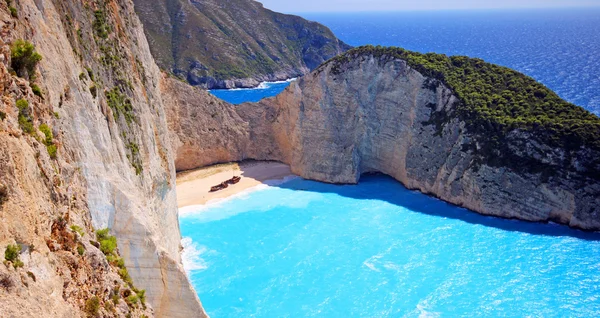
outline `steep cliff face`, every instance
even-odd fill
[[[166,114],[170,130],[172,150],[175,155],[175,166],[178,171],[188,170],[217,163],[239,161],[244,157],[245,149],[248,145],[250,126],[237,113],[233,106],[213,96],[207,92],[198,88],[192,88],[188,85],[165,75],[161,82]]]
[[[349,46],[338,40],[328,28],[315,22],[309,22],[297,16],[281,14],[265,9],[261,3],[251,0],[216,1],[212,0],[193,1],[181,0],[134,0],[137,11],[144,25],[154,55],[161,68],[186,79],[189,83],[207,88],[253,87],[264,81],[282,80],[303,75],[316,67],[326,60],[348,49]]]
[[[483,214],[532,221],[552,221],[587,230],[600,230],[600,183],[598,179],[598,149],[590,142],[574,147],[558,147],[547,141],[564,138],[559,133],[540,135],[534,130],[516,128],[499,131],[504,135],[501,140],[496,140],[497,131],[489,127],[486,133],[473,124],[474,120],[463,112],[462,101],[452,89],[438,79],[425,76],[400,58],[373,53],[357,54],[350,53],[340,59],[325,64],[316,71],[294,83],[279,96],[256,103],[237,105],[236,112],[249,128],[246,141],[228,149],[232,152],[222,158],[278,160],[290,164],[293,172],[305,178],[334,183],[357,183],[362,173],[379,172],[392,176],[406,186]],[[200,148],[202,143],[191,141],[197,136],[184,129],[188,144]],[[572,107],[563,111],[578,113],[579,109]],[[592,117],[589,130],[598,127]],[[194,167],[190,161],[186,163],[182,168]],[[490,150],[490,144],[503,151]],[[204,157],[211,152],[204,149]]]
[[[201,317],[205,315],[197,297],[189,283],[181,265],[175,187],[175,172],[159,84],[162,76],[152,57],[140,23],[129,0],[90,1],[68,0],[21,0],[10,2],[13,17],[4,1],[0,6],[2,29],[0,36],[2,51],[0,68],[3,96],[0,108],[0,173],[0,210],[3,220],[0,229],[0,246],[3,252],[8,245],[16,243],[26,246],[19,257],[25,263],[22,268],[0,265],[0,312],[16,316],[76,317],[89,310],[87,300],[97,296],[99,312],[108,315],[152,315],[139,304],[142,297],[128,298],[132,290],[128,282],[128,274],[137,288],[146,290],[145,297],[155,315],[165,317]],[[19,39],[30,41],[43,58],[33,73],[23,72],[11,73],[15,65],[11,47]],[[117,238],[118,249],[125,266],[113,255],[105,256],[107,249],[96,244],[95,230],[108,227]],[[115,312],[110,310],[114,293],[123,298],[114,302]],[[83,235],[69,229],[71,225],[79,226]]]

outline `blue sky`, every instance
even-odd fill
[[[266,7],[275,11],[284,12],[330,12],[353,11],[387,11],[410,10],[438,10],[461,9],[487,9],[530,8],[582,7],[600,6],[600,0],[257,0],[263,3]]]

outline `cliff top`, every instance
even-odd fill
[[[426,76],[442,82],[451,89],[462,102],[456,108],[456,114],[466,121],[470,128],[478,133],[487,134],[497,138],[503,138],[507,132],[518,129],[529,131],[551,145],[571,149],[577,149],[583,146],[598,150],[600,146],[600,118],[581,107],[565,101],[552,91],[532,78],[509,68],[488,63],[480,59],[463,56],[448,56],[441,54],[412,52],[398,47],[364,46],[351,50],[324,63],[319,69],[322,70],[324,66],[332,64],[331,72],[335,75],[342,72],[342,67],[351,61],[366,56],[373,56],[386,61],[397,59],[405,60],[409,66]]]
[[[308,21],[300,17],[278,13],[265,9],[261,3],[255,1],[241,0],[220,1],[212,0],[195,1],[179,0],[134,0],[136,10],[143,24],[152,52],[160,67],[188,80],[191,84],[205,85],[212,89],[211,81],[253,78],[265,80],[273,76],[288,77],[301,75],[313,69],[326,60],[350,48],[349,46],[338,40],[328,28],[318,23]]]

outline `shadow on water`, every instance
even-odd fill
[[[458,207],[416,191],[409,190],[390,176],[380,175],[362,175],[360,182],[363,187],[348,185],[335,185],[300,179],[272,186],[285,189],[323,193],[331,193],[354,199],[365,200],[379,200],[417,212],[437,217],[456,219],[467,223],[495,228],[506,231],[527,233],[533,235],[538,235],[558,237],[571,237],[583,240],[594,241],[600,241],[600,232],[587,232],[570,228],[564,225],[539,223],[485,216],[464,208]],[[247,173],[243,177],[257,177]]]

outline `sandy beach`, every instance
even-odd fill
[[[289,166],[278,162],[264,162],[252,161],[250,162],[221,164],[189,171],[182,172],[177,174],[177,186],[178,206],[179,208],[196,205],[202,205],[214,199],[226,198],[247,189],[261,184],[265,181],[282,179],[288,176],[292,176]],[[220,183],[233,177],[234,175],[243,177],[240,182],[225,189],[217,192],[209,192],[211,187]]]

